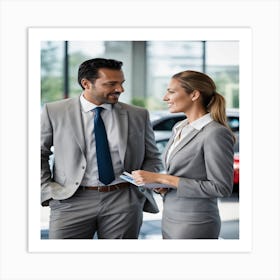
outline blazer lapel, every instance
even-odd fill
[[[73,135],[75,136],[77,142],[81,149],[84,154],[86,149],[85,146],[85,141],[83,125],[81,113],[81,108],[80,101],[79,97],[71,100],[72,101],[71,103],[69,99],[69,103],[67,108],[67,112],[70,123],[69,125],[73,131]]]
[[[168,162],[166,162],[166,167],[169,168],[170,163],[172,160],[172,159],[176,154],[177,153],[192,140],[201,130],[197,130],[193,128],[187,136],[183,139],[181,141],[174,149],[171,153],[169,157]],[[174,136],[174,134],[171,140],[170,139],[166,151],[165,158],[165,162],[167,158],[167,154],[170,147],[173,142]]]
[[[122,107],[120,103],[116,103],[113,108],[113,112],[115,116],[118,134],[119,144],[119,151],[121,160],[124,165],[124,163],[125,155],[127,147],[128,129],[128,115],[127,110]]]
[[[167,158],[168,152],[173,142],[175,135],[174,131],[173,130],[172,134],[169,139],[168,143],[167,143],[165,148],[163,154],[162,158],[165,164],[167,164]]]

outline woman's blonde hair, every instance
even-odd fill
[[[216,92],[216,86],[213,80],[207,75],[203,73],[191,70],[189,70],[174,74],[172,78],[180,82],[181,86],[185,89],[186,93],[190,94],[195,90],[199,91],[201,95],[202,104],[205,108],[211,115],[213,119],[226,127],[230,129],[227,123],[226,109],[226,105],[225,98],[220,94]]]

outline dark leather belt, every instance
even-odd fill
[[[123,182],[125,183],[114,184],[116,185],[102,186],[81,186],[79,187],[83,190],[95,190],[101,192],[109,192],[126,188],[130,186],[130,183],[129,183]]]

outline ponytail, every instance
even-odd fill
[[[236,140],[234,135],[232,132],[232,131],[227,122],[226,109],[226,105],[225,98],[220,94],[215,91],[211,100],[207,106],[207,110],[211,113],[210,114],[213,119],[229,129],[231,132],[234,139],[235,140]]]
[[[210,113],[212,118],[216,121],[225,126],[227,126],[226,110],[225,105],[225,101],[224,97],[220,94],[216,92],[215,91],[211,100],[207,106],[207,108]]]

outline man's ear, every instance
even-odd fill
[[[83,78],[81,81],[81,83],[85,90],[86,88],[88,91],[89,87],[90,89],[91,83],[88,79]]]
[[[195,101],[199,99],[200,95],[200,91],[196,90],[195,89],[192,93],[192,101]]]

